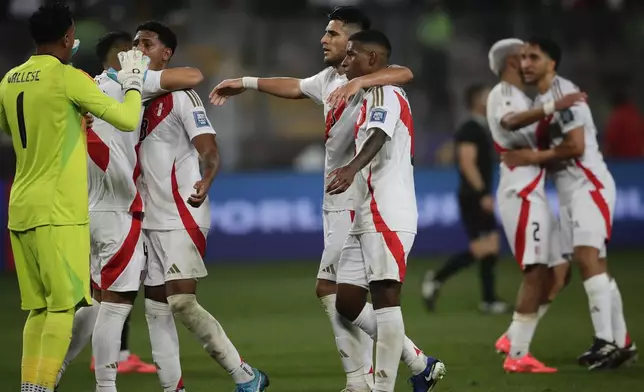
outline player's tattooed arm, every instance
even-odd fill
[[[358,77],[337,88],[331,93],[327,99],[328,104],[332,107],[336,107],[343,102],[347,102],[362,89],[367,89],[372,87],[390,85],[396,85],[400,86],[410,83],[414,77],[413,73],[409,68],[393,65],[386,68],[381,69],[375,72]]]
[[[199,154],[199,159],[201,164],[202,174],[202,179],[196,182],[194,186],[195,192],[191,195],[187,201],[191,206],[196,208],[202,205],[206,198],[209,190],[219,170],[220,160],[215,134],[202,134],[195,137],[192,142]]]
[[[161,71],[160,78],[160,86],[163,90],[172,91],[195,88],[203,81],[204,77],[202,73],[199,69],[190,67],[179,67],[177,68],[171,68]]]
[[[566,134],[561,144],[553,148],[547,150],[535,151],[531,149],[526,149],[514,150],[503,153],[501,156],[502,161],[511,167],[517,166],[540,165],[573,159],[581,157],[585,151],[585,139],[583,126],[572,130]]]
[[[511,131],[515,131],[535,123],[547,117],[556,111],[564,110],[569,108],[580,102],[587,100],[587,95],[582,92],[576,92],[565,96],[558,100],[549,102],[540,107],[521,112],[506,114],[501,120],[501,126],[505,129]]]
[[[361,149],[358,153],[346,166],[336,169],[329,174],[330,181],[326,188],[326,192],[332,195],[345,192],[352,184],[356,174],[363,168],[372,161],[377,154],[382,148],[388,137],[384,130],[378,128],[370,128],[368,131],[370,135],[365,141]]]

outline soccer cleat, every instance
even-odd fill
[[[579,365],[588,367],[589,370],[607,369],[613,367],[614,361],[618,358],[620,351],[616,345],[601,339],[595,337],[593,344],[590,349],[585,352],[578,357],[578,361]]]
[[[511,343],[507,333],[505,333],[496,341],[495,346],[496,352],[499,354],[506,355],[510,352]]]
[[[421,291],[424,301],[426,308],[431,312],[435,311],[436,302],[438,298],[441,284],[435,280],[435,274],[433,270],[428,270],[425,275],[421,287]]]
[[[408,383],[412,386],[412,392],[425,392],[432,391],[436,385],[438,381],[444,377],[446,373],[446,367],[440,360],[427,356],[427,366],[423,372],[408,379]]]
[[[483,313],[487,314],[496,315],[505,314],[511,311],[512,307],[505,302],[501,301],[496,301],[492,302],[483,302],[479,304],[479,310]]]
[[[638,351],[635,343],[631,342],[629,345],[621,349],[619,349],[619,353],[611,365],[611,368],[617,368],[621,366],[625,366],[628,367],[637,362],[638,358]]]
[[[238,384],[234,392],[264,392],[268,388],[270,384],[268,376],[260,370],[253,368],[253,372],[255,375],[254,379],[246,383],[242,384]]]
[[[130,354],[127,359],[127,360],[119,362],[118,367],[118,373],[156,373],[157,371],[156,366],[145,362],[138,356],[134,354]]]
[[[503,368],[506,372],[511,373],[553,373],[558,372],[556,368],[549,367],[539,361],[531,354],[527,354],[522,357],[514,359],[508,356],[505,360],[503,364]]]

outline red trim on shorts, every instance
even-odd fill
[[[172,194],[181,220],[188,234],[192,240],[202,258],[205,256],[206,244],[206,238],[200,229],[186,205],[180,194],[176,174],[176,161],[172,165],[171,180]]]
[[[354,222],[355,218],[355,210],[349,210],[350,215],[350,219],[352,223]]]
[[[109,164],[110,158],[110,153],[109,146],[103,142],[97,134],[89,127],[86,132],[87,132],[87,144],[88,154],[91,160],[105,173],[107,169]]]
[[[600,190],[605,188],[601,182],[590,169],[586,168],[578,159],[574,159],[576,164],[584,173],[588,180],[592,183],[596,190],[591,190],[590,193],[592,199],[597,206],[604,219],[607,234],[606,241],[609,241],[611,236],[612,231],[612,227],[610,213],[610,209],[607,202],[604,197],[601,193]]]
[[[537,177],[523,189],[518,194],[522,200],[518,220],[515,236],[515,256],[522,269],[524,266],[524,258],[526,242],[526,232],[529,218],[531,202],[528,200],[528,196],[533,192],[538,185],[544,173],[544,169],[541,169]]]
[[[128,233],[123,243],[117,252],[107,263],[101,270],[101,290],[108,290],[123,272],[129,264],[136,250],[136,247],[142,231],[142,215],[137,213],[132,215],[132,222]]]
[[[372,215],[376,231],[381,233],[390,252],[396,261],[399,269],[399,279],[401,283],[404,282],[406,271],[405,252],[404,247],[398,235],[398,233],[390,230],[379,211],[375,197],[373,188],[371,184],[372,173],[370,169],[367,181],[368,189],[371,196],[370,208]]]

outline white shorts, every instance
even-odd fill
[[[323,211],[324,247],[317,278],[335,282],[337,278],[338,265],[343,247],[347,239],[349,231],[351,228],[354,216],[354,211],[348,210],[340,211]]]
[[[404,282],[406,271],[408,254],[414,244],[415,234],[404,232],[384,232],[380,233],[367,233],[356,235],[349,235],[343,248],[339,262],[337,282],[362,287],[368,289],[368,284],[375,281],[390,280]]]
[[[141,215],[135,216],[126,211],[112,212],[106,211],[104,212],[90,212],[90,227],[91,263],[90,268],[92,280],[95,288],[117,292],[123,292],[138,291],[142,278],[142,273],[145,267],[146,259],[143,236],[141,228],[142,224]]]
[[[497,200],[502,224],[512,253],[523,270],[529,265],[542,264],[552,267],[567,262],[562,255],[559,234],[559,227],[543,191],[535,191],[524,197],[515,192],[497,192]]]
[[[203,260],[208,229],[202,229],[189,231],[185,229],[171,230],[144,230],[148,253],[148,259],[146,275],[144,282],[144,286],[159,286],[170,280],[197,279],[206,277],[208,273]]]
[[[608,181],[606,188],[597,190],[580,189],[573,194],[570,205],[560,207],[560,217],[562,249],[563,254],[570,258],[575,247],[586,246],[598,249],[600,258],[605,258],[607,254],[606,246],[611,234],[616,194],[614,183]]]

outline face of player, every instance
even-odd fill
[[[72,50],[75,38],[75,24],[73,23],[68,29],[62,41],[64,49],[61,60],[65,63],[69,62],[72,56]]]
[[[554,63],[538,46],[530,45],[526,45],[521,52],[521,69],[524,81],[527,84],[533,85],[537,83],[549,73],[554,71]]]
[[[161,70],[165,68],[172,54],[172,50],[164,45],[160,40],[157,33],[150,31],[143,30],[136,33],[133,43],[133,47],[141,51],[142,53],[150,58],[150,62],[149,69],[154,70]]]
[[[320,41],[324,52],[324,63],[329,66],[339,66],[342,62],[346,55],[347,42],[350,35],[346,27],[343,22],[337,20],[333,20],[328,23],[324,34]]]
[[[375,63],[375,53],[367,50],[359,43],[349,41],[347,45],[346,56],[341,65],[346,71],[346,75],[349,80],[371,73],[371,70]]]

